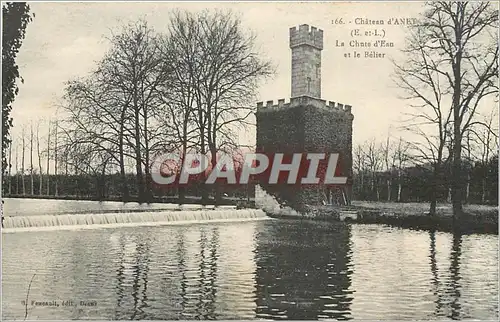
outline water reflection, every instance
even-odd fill
[[[150,241],[146,238],[143,240],[127,240],[124,235],[120,241],[121,249],[121,253],[120,263],[117,272],[117,279],[116,294],[117,302],[115,312],[115,319],[119,320],[124,319],[144,319],[146,316],[145,311],[148,306],[148,298],[147,294],[148,288],[148,280],[150,261]]]
[[[461,296],[461,286],[460,282],[461,278],[460,271],[460,262],[462,243],[462,235],[458,234],[454,234],[451,239],[451,247],[449,253],[449,258],[448,279],[444,285],[440,280],[439,272],[437,264],[436,236],[436,232],[429,232],[430,242],[430,252],[429,256],[430,260],[430,267],[432,274],[433,293],[436,297],[435,302],[435,316],[440,317],[446,317],[454,320],[461,319],[461,306],[460,302]]]
[[[257,308],[256,315],[260,318],[277,318],[303,320],[315,320],[321,318],[350,319],[350,305],[352,298],[351,282],[350,243],[350,226],[341,224],[331,225],[312,223],[304,223],[300,225],[273,225],[262,231],[258,237],[256,262],[257,266],[256,278],[257,282]]]
[[[450,267],[449,269],[450,273],[449,292],[452,298],[450,306],[451,308],[451,313],[449,317],[450,318],[455,320],[460,318],[461,307],[460,304],[461,291],[460,280],[460,260],[461,252],[462,236],[454,233],[452,240],[452,250],[450,256]]]
[[[437,265],[436,236],[436,232],[434,231],[429,232],[430,242],[430,256],[429,254],[430,262],[430,267],[432,274],[432,279],[431,279],[433,287],[432,289],[433,293],[436,298],[435,302],[436,306],[435,315],[438,315],[442,308],[442,301],[440,289],[440,285],[439,274]]]
[[[217,292],[217,266],[219,239],[218,228],[194,230],[187,231],[182,228],[171,236],[175,242],[170,249],[166,243],[161,248],[161,239],[152,240],[146,237],[128,241],[125,236],[121,239],[120,264],[116,273],[117,285],[116,290],[117,304],[114,318],[118,320],[127,319],[143,319],[160,314],[161,319],[181,318],[186,319],[213,319],[217,317],[215,303]],[[156,256],[168,258],[172,257],[172,262],[168,263],[153,262],[150,258],[152,252],[151,247],[156,242]],[[147,288],[157,277],[160,281],[160,288]],[[156,265],[157,269],[154,275],[150,275],[150,264]]]
[[[156,320],[197,319],[283,319],[304,320],[335,319],[339,320],[356,319],[494,319],[498,317],[498,246],[496,236],[469,235],[465,236],[434,232],[418,232],[372,225],[350,225],[289,221],[260,222],[124,229],[7,234],[3,236],[3,318],[24,319],[25,309],[20,303],[26,296],[26,289],[32,275],[36,273],[30,293],[30,300],[52,300],[97,301],[97,307],[28,307],[29,319],[106,319],[125,320],[152,319]]]

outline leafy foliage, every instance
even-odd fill
[[[20,77],[18,65],[16,63],[16,58],[25,36],[27,26],[34,16],[30,16],[30,8],[28,4],[24,2],[10,2],[3,5],[3,30],[2,53],[2,150],[2,173],[7,168],[6,151],[11,141],[9,133],[13,123],[10,114],[12,107],[11,105],[18,93],[19,89],[16,83],[17,79],[24,80]]]

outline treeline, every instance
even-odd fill
[[[122,176],[118,173],[99,176],[87,174],[66,174],[43,176],[32,176],[28,174],[23,175],[19,174],[5,178],[4,190],[3,194],[7,196],[62,197],[71,197],[77,199],[110,200],[138,201],[138,193],[135,174],[130,173],[126,175],[126,182],[129,193],[128,199],[124,200],[122,196]],[[254,184],[246,185],[228,185],[220,184],[220,191],[223,198],[240,199],[247,200],[255,196]],[[181,189],[185,197],[201,197],[204,188],[211,199],[215,197],[215,190],[205,186],[201,180],[192,180],[189,185],[183,186]],[[166,197],[179,198],[179,186],[164,186],[160,187],[153,184],[151,191],[151,201],[156,201]]]
[[[157,155],[176,151],[183,159],[188,151],[210,156],[213,166],[219,153],[230,153],[239,148],[236,133],[245,126],[254,109],[254,97],[260,81],[274,73],[271,63],[260,58],[254,47],[254,36],[243,27],[239,18],[231,12],[205,10],[197,13],[175,11],[167,22],[168,27],[165,32],[157,32],[142,20],[128,24],[109,38],[110,48],[91,73],[85,77],[67,81],[62,103],[58,108],[56,115],[49,123],[45,142],[37,145],[40,140],[35,130],[25,131],[9,155],[12,173],[13,153],[16,160],[15,172],[52,174],[58,178],[58,194],[75,193],[82,189],[86,194],[95,189],[99,195],[117,194],[127,201],[132,195],[145,202],[151,200],[156,192],[151,177],[151,169]],[[25,162],[25,150],[36,151],[35,162]],[[208,200],[210,191],[200,186],[202,198]],[[220,199],[224,191],[216,185],[216,198]],[[71,180],[79,181],[82,187],[77,189]],[[179,188],[178,194],[183,195],[189,192]],[[135,174],[132,182],[130,172]],[[72,173],[63,177],[61,173]],[[46,166],[42,159],[48,160]]]
[[[353,152],[354,168],[353,198],[356,200],[399,202],[429,202],[433,200],[441,202],[450,202],[451,198],[452,171],[451,158],[446,158],[441,164],[438,172],[436,172],[436,164],[429,160],[423,159],[412,150],[412,143],[401,140],[388,140],[382,144],[372,140],[358,145]],[[486,150],[484,146],[476,145],[485,154],[480,154],[478,158],[474,158],[469,153],[463,162],[461,174],[465,183],[462,188],[462,192],[465,198],[463,203],[485,204],[498,205],[498,153],[494,154],[497,150],[493,147]],[[471,147],[470,151],[475,151]]]

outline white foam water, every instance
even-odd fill
[[[2,231],[7,232],[41,230],[80,229],[85,229],[139,226],[152,226],[193,223],[210,222],[239,221],[267,219],[266,212],[259,209],[229,209],[208,209],[154,212],[103,213],[99,214],[80,214],[58,215],[22,216],[5,217]]]
[[[277,200],[258,185],[257,185],[255,189],[255,203],[256,207],[263,210],[267,213],[272,215],[285,216],[302,216],[298,212],[287,206],[281,206]]]
[[[246,221],[269,219],[267,214],[276,215],[300,215],[289,207],[281,207],[274,197],[265,192],[261,187],[257,185],[255,198],[257,209],[235,209],[235,206],[218,206],[185,205],[181,206],[177,205],[158,211],[139,211],[96,213],[80,213],[24,216],[8,216],[4,217],[2,232],[41,231],[70,230],[146,226],[177,225],[211,222],[223,222]]]

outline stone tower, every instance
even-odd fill
[[[290,46],[292,53],[291,97],[309,96],[316,98],[321,98],[321,52],[323,48],[323,31],[311,26],[310,30],[308,25],[300,25],[298,29],[295,27],[290,28]]]
[[[323,48],[323,31],[307,25],[302,25],[297,28],[290,28],[290,44],[292,59],[291,96],[289,103],[280,98],[275,105],[273,101],[261,102],[257,103],[257,152],[270,153],[339,153],[339,158],[336,175],[348,177],[347,185],[336,187],[319,185],[313,187],[282,185],[269,185],[264,182],[260,183],[265,190],[282,200],[295,205],[318,205],[326,203],[349,204],[352,192],[352,131],[353,115],[351,111],[351,106],[321,99],[321,52]],[[336,197],[337,202],[333,202],[334,189]]]

